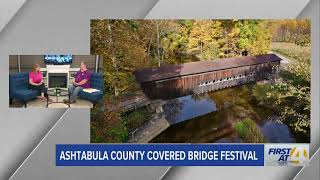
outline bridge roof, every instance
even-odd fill
[[[266,54],[264,55],[235,57],[231,58],[219,59],[203,61],[192,62],[183,64],[173,65],[169,65],[158,67],[141,69],[134,72],[136,78],[139,83],[175,78],[185,76],[221,70],[253,65],[265,63],[269,61],[272,62],[276,62],[282,60],[281,58],[274,54]]]

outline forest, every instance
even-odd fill
[[[310,33],[311,24],[309,20],[190,20],[120,20],[91,20],[90,36],[91,54],[98,54],[104,56],[105,104],[111,104],[133,95],[140,89],[132,73],[138,69],[148,67],[157,67],[169,64],[178,64],[195,61],[212,60],[231,57],[264,54],[272,52],[278,53],[292,60],[290,64],[280,72],[281,83],[273,84],[255,84],[252,91],[256,101],[278,113],[281,123],[288,123],[295,132],[306,135],[310,134],[310,109],[311,99],[310,95],[311,69],[310,51],[311,41]],[[106,111],[102,114],[96,113],[95,121],[91,123],[91,134],[93,142],[122,142],[126,140],[131,126],[136,127],[132,122],[143,123],[139,122],[146,115],[137,113],[129,120],[123,117],[120,112],[112,112]]]

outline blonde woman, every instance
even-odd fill
[[[41,99],[46,99],[48,97],[46,93],[45,84],[44,86],[42,72],[41,73],[39,64],[34,64],[33,68],[31,72],[29,72],[29,89],[32,89],[38,91],[40,94],[41,95],[37,97]]]

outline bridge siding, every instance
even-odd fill
[[[168,99],[191,94],[198,93],[230,87],[246,83],[252,81],[261,80],[267,77],[268,73],[272,73],[272,67],[275,65],[280,65],[280,60],[275,62],[265,63],[247,66],[221,70],[192,75],[189,75],[178,78],[174,78],[163,80],[141,83],[141,87],[145,94],[149,97],[153,99]],[[203,87],[202,89],[198,86],[202,83],[208,81],[223,79],[230,77],[247,74],[251,74],[252,73],[257,74],[252,77],[243,78],[242,80],[231,80],[218,83],[212,85],[206,85],[209,87]]]
[[[230,69],[240,67],[249,66],[257,64],[260,64],[268,62],[280,62],[281,58],[274,54],[262,54],[264,55],[249,56],[245,56],[228,58],[211,60],[203,61],[192,62],[188,63],[173,65],[166,65],[159,67],[143,68],[145,69],[136,70],[134,73],[136,80],[140,83],[169,79],[177,77],[186,76],[194,74],[198,74],[208,72],[219,71],[225,69]]]

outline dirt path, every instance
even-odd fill
[[[156,115],[150,120],[141,127],[140,127],[133,132],[129,138],[128,143],[147,143],[149,142],[163,131],[169,127],[170,125],[170,124],[165,118],[163,114],[162,113]]]
[[[160,100],[151,101],[147,108],[148,109],[153,112],[153,114],[151,118],[145,123],[141,126],[136,129],[132,132],[130,133],[129,138],[127,142],[132,143],[147,143],[149,142],[163,131],[169,127],[170,125],[169,121],[165,118],[165,115],[163,111],[163,107],[162,107],[166,102],[167,101]]]
[[[118,103],[114,104],[110,104],[106,105],[106,107],[109,111],[113,111],[121,109],[124,112],[132,110],[135,110],[141,107],[146,106],[151,103],[150,99],[148,98],[143,94],[138,94],[140,95],[136,95],[136,96],[121,100]]]

